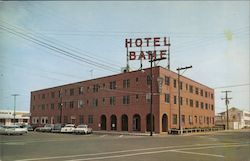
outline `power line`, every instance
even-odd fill
[[[86,58],[84,58],[75,54],[70,51],[67,51],[58,47],[45,42],[28,35],[10,28],[6,27],[2,25],[0,25],[0,29],[1,28],[6,31],[15,35],[23,38],[36,44],[44,47],[48,49],[52,50],[56,52],[64,55],[68,57],[70,57],[79,61],[81,61],[99,68],[109,70],[107,71],[117,72],[117,70],[113,70],[114,68],[110,66],[108,66]]]
[[[228,88],[230,88],[231,86],[231,88],[235,87],[248,86],[250,85],[249,83],[245,83],[247,84],[240,84],[232,85],[224,86],[214,87],[214,89]]]

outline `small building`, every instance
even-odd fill
[[[12,110],[0,110],[0,124],[3,125],[9,125],[14,124],[14,111]],[[15,122],[17,124],[28,124],[29,122],[30,117],[30,113],[26,111],[16,111]]]
[[[239,110],[238,108],[233,107],[228,110],[228,116],[229,129],[235,129],[250,128],[250,112],[248,111]],[[227,124],[227,113],[225,110],[224,112],[218,113],[219,114],[215,116],[215,125],[218,126],[222,126],[226,128]]]
[[[87,124],[95,130],[119,131],[132,132],[140,132],[144,133],[151,130],[151,117],[150,113],[151,97],[151,71],[148,67],[147,69],[121,73],[113,75],[74,83],[45,89],[34,91],[31,92],[31,104],[30,108],[31,116],[31,124],[37,126],[49,123],[60,123]],[[178,95],[178,74],[162,67],[152,67],[152,88],[153,94],[152,98],[153,130],[156,133],[162,133],[167,132],[171,129],[178,129],[180,124],[181,128],[196,128],[213,127],[215,114],[214,103],[214,90],[202,84],[183,76],[180,76],[180,104],[181,110],[179,116]]]

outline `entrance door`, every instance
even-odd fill
[[[136,114],[135,116],[134,114],[133,121],[133,131],[140,131],[141,130],[140,127],[140,121],[141,123],[140,119],[141,121],[140,116],[141,115]]]
[[[168,130],[168,118],[166,114],[165,113],[162,117],[162,132],[167,132]]]

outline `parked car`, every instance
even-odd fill
[[[67,124],[62,128],[61,129],[61,133],[73,133],[75,128],[75,125],[73,124]]]
[[[25,128],[21,128],[20,126],[16,125],[7,125],[9,126],[4,126],[3,129],[1,127],[1,134],[12,135],[21,135],[25,133],[27,133],[27,129]]]
[[[42,126],[39,130],[42,132],[51,132],[54,127],[54,124],[45,124],[43,128]]]
[[[28,125],[26,126],[28,131],[33,131],[34,130],[32,126],[30,125]]]
[[[61,132],[61,130],[64,126],[64,124],[54,124],[54,128],[50,131],[56,133],[58,132]]]
[[[84,124],[80,125],[79,125],[74,129],[74,133],[77,134],[88,134],[92,133],[92,128],[89,128],[88,125]]]

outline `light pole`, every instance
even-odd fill
[[[16,120],[15,122],[16,110],[16,96],[19,96],[19,94],[12,94],[11,96],[15,97],[14,98],[14,115],[13,113],[14,117],[14,126],[15,124]]]
[[[186,70],[190,68],[192,68],[192,66],[186,66],[188,67],[177,68],[178,74],[178,103],[179,115],[178,119],[179,117],[179,130],[181,130],[181,111],[180,104],[181,100],[180,95],[180,71],[182,70]]]
[[[153,60],[153,56],[152,54],[149,63],[150,61],[150,76],[151,80],[150,89],[150,136],[153,136],[153,113],[152,109],[153,103],[153,87],[152,89],[153,85],[153,69],[152,64],[153,62],[163,60],[167,58],[162,57],[164,58],[154,59]]]

